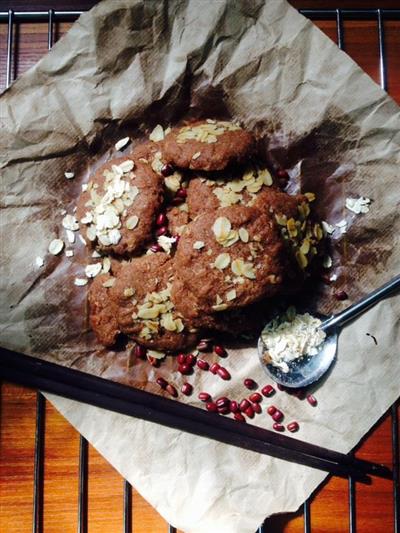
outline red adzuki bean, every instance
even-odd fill
[[[262,412],[261,405],[260,407],[259,403],[252,403],[252,407],[254,412],[258,414],[260,414]]]
[[[186,357],[186,364],[193,367],[196,362],[196,357],[192,354],[188,354]]]
[[[201,401],[206,402],[210,402],[211,398],[211,395],[209,393],[205,392],[200,392],[198,395],[198,397]]]
[[[307,398],[307,400],[310,405],[315,407],[318,403],[316,398],[311,394],[308,394],[306,398]]]
[[[254,403],[260,403],[262,400],[263,399],[261,395],[257,391],[249,396],[250,401]]]
[[[226,350],[221,346],[220,345],[216,345],[215,347],[214,345],[214,351],[217,355],[221,357],[225,357],[227,354]]]
[[[178,393],[176,389],[173,385],[169,384],[166,386],[166,390],[171,396],[176,397],[178,396]]]
[[[177,359],[178,364],[183,365],[181,364],[186,364],[186,355],[184,354],[178,354]]]
[[[156,367],[156,368],[160,366],[160,360],[151,356],[147,356],[147,359],[151,366]]]
[[[271,396],[276,392],[273,386],[268,384],[263,387],[261,391],[264,396],[266,397],[270,397]]]
[[[277,170],[277,176],[282,179],[286,179],[285,180],[289,179],[289,177],[288,172],[284,169],[281,168]]]
[[[247,399],[243,399],[240,403],[239,405],[240,411],[244,412],[250,405],[250,403]]]
[[[335,298],[340,301],[343,301],[348,299],[348,294],[343,290],[342,290],[334,293]]]
[[[197,361],[197,366],[201,369],[205,371],[209,370],[209,364],[205,360],[199,359]]]
[[[277,421],[275,422],[280,422],[283,418],[284,417],[282,412],[281,411],[277,409],[273,415],[272,416],[273,420]]]
[[[181,392],[185,395],[187,396],[191,395],[193,391],[193,387],[192,385],[188,383],[184,383],[181,388]]]
[[[216,403],[219,408],[220,407],[225,406],[229,406],[230,404],[230,400],[226,397],[221,397],[216,400]]]
[[[180,188],[176,193],[176,197],[181,198],[186,198],[187,196],[187,190],[184,188]]]
[[[273,428],[275,431],[282,432],[285,430],[285,429],[283,425],[276,422],[273,424]]]
[[[289,432],[295,432],[299,430],[299,424],[295,421],[294,421],[290,423],[286,426]]]
[[[207,402],[206,405],[206,409],[211,412],[218,412],[218,410],[217,405],[213,402]]]
[[[183,365],[179,365],[178,370],[182,375],[187,375],[191,374],[193,370],[191,366],[186,364],[181,364]]]
[[[202,339],[198,344],[196,348],[197,348],[197,350],[201,352],[205,352],[209,351],[210,347],[210,341],[207,339]]]
[[[217,374],[224,380],[230,380],[231,378],[231,376],[227,369],[223,367],[219,367],[217,370]]]
[[[159,227],[156,231],[156,235],[159,236],[166,235],[168,232],[168,227],[166,226],[161,226],[163,227]]]
[[[255,389],[257,387],[257,383],[252,379],[250,378],[246,378],[243,383],[244,383],[244,386],[250,390]]]
[[[157,253],[163,251],[160,245],[156,244],[154,244],[150,247],[150,251],[154,252],[152,253]]]
[[[272,405],[267,408],[267,413],[272,416],[277,410],[278,409],[274,406]]]
[[[221,366],[217,363],[213,363],[210,368],[210,372],[214,374],[214,375],[217,374],[218,370],[220,367]]]
[[[246,422],[246,420],[244,416],[239,412],[236,412],[234,415],[234,419],[241,422]]]
[[[159,226],[165,226],[167,222],[167,218],[165,213],[159,213],[156,219],[156,225]]]
[[[252,406],[251,405],[244,411],[247,416],[252,419],[253,417],[254,419],[254,410]]]
[[[237,413],[239,411],[239,407],[238,402],[234,401],[230,401],[230,409],[232,413]]]
[[[166,388],[168,384],[168,383],[164,378],[160,377],[158,377],[156,381],[159,386],[163,389],[167,389]]]
[[[169,164],[164,164],[161,169],[161,173],[163,177],[167,177],[173,174],[174,172],[174,168]]]
[[[145,347],[138,345],[137,344],[134,348],[134,354],[137,358],[144,359],[146,358],[147,350]]]
[[[225,415],[230,413],[230,410],[228,406],[221,406],[223,407],[218,407],[218,412],[221,414]]]

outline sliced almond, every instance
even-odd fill
[[[115,143],[115,149],[118,151],[125,147],[130,141],[130,138],[128,137],[126,137],[121,139]]]
[[[138,216],[134,215],[132,215],[127,219],[126,224],[125,224],[128,230],[133,230],[138,224],[139,219]]]
[[[201,152],[197,152],[193,154],[192,159],[193,160],[195,160],[199,158],[201,154]]]
[[[222,253],[217,256],[213,264],[214,267],[220,270],[222,270],[229,266],[231,259],[229,254],[227,253]]]
[[[52,255],[57,255],[63,250],[64,246],[64,242],[60,239],[55,239],[51,241],[49,245],[48,250]]]
[[[193,249],[198,250],[202,249],[205,245],[206,244],[202,241],[195,241],[193,245]]]
[[[236,294],[236,290],[234,289],[232,289],[226,293],[226,301],[231,301],[235,299],[236,299],[237,295]]]
[[[99,274],[102,268],[102,264],[100,263],[96,263],[92,264],[86,265],[85,269],[85,273],[88,278],[93,278]]]
[[[106,288],[111,288],[115,284],[116,278],[112,277],[106,280],[106,281],[102,283],[102,286]]]
[[[88,282],[88,280],[87,279],[79,278],[75,278],[74,281],[74,285],[79,286],[83,286],[87,284]]]
[[[217,304],[212,306],[212,309],[215,311],[223,311],[227,309],[228,307],[229,306],[225,303],[220,303],[222,304]]]
[[[134,167],[134,161],[130,159],[127,159],[120,164],[119,167],[122,171],[124,174],[130,172]]]
[[[149,139],[154,142],[158,142],[163,140],[164,138],[164,132],[163,127],[159,124],[158,124],[149,135]]]
[[[130,287],[126,288],[125,288],[123,292],[124,297],[128,297],[126,298],[132,297],[135,293],[135,292],[134,288]]]
[[[73,257],[74,255],[74,254],[73,250],[67,250],[65,253],[66,257]]]
[[[239,237],[242,242],[247,243],[249,240],[249,234],[246,228],[243,227],[239,229],[238,232]]]
[[[66,171],[65,173],[64,171],[64,175],[66,179],[71,179],[75,177],[75,176],[74,172],[70,171]]]

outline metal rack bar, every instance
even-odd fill
[[[337,37],[337,42],[338,46],[342,51],[344,48],[344,34],[343,21],[342,10],[337,8],[336,13],[336,17]]]
[[[356,533],[356,483],[354,479],[350,475],[349,480],[349,533]]]
[[[43,491],[44,469],[44,450],[45,428],[45,397],[38,391],[36,401],[36,420],[35,441],[34,464],[33,498],[33,516],[32,533],[41,533],[43,530]]]
[[[49,51],[52,48],[53,44],[53,35],[54,15],[54,11],[53,9],[49,9],[48,14],[48,47]]]
[[[47,22],[49,14],[49,11],[13,11],[13,16],[16,21],[27,22]],[[65,20],[72,20],[80,16],[84,11],[79,10],[63,11],[57,10],[53,10],[53,16]],[[0,12],[0,22],[7,21],[7,19],[9,12]]]
[[[311,533],[311,516],[310,499],[307,499],[303,505],[303,513],[304,529],[304,533]]]
[[[13,30],[14,12],[10,9],[7,15],[8,28],[7,35],[7,59],[6,82],[6,87],[9,87],[11,82],[13,81],[12,70],[12,63],[13,41]]]
[[[78,533],[87,533],[87,512],[88,490],[88,444],[86,439],[82,436],[80,436],[79,453],[79,476],[78,499]]]
[[[380,79],[380,84],[382,89],[386,91],[387,89],[387,82],[386,63],[385,48],[384,29],[384,25],[382,11],[383,10],[379,9],[377,11],[378,26],[379,46],[379,57]]]
[[[128,481],[124,479],[124,484],[123,503],[124,507],[123,520],[123,533],[132,533],[132,507],[131,503],[132,493],[132,488]]]
[[[343,18],[347,20],[376,20],[377,9],[371,9],[341,9]],[[337,9],[300,9],[299,12],[312,20],[334,20],[337,15]],[[393,20],[400,20],[400,9],[380,9],[383,18]]]
[[[170,525],[168,525],[168,533],[175,533],[177,532],[176,528]]]

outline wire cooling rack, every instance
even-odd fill
[[[400,9],[304,9],[299,11],[308,18],[316,20],[336,20],[337,41],[340,49],[345,49],[344,20],[371,20],[377,22],[377,36],[379,47],[379,64],[380,86],[386,91],[388,75],[385,47],[385,21],[400,20]],[[7,51],[5,84],[7,88],[15,77],[15,68],[18,57],[18,51],[15,45],[13,26],[17,23],[39,22],[47,24],[47,41],[49,50],[55,41],[55,23],[73,21],[83,12],[76,10],[61,11],[50,9],[46,11],[16,11],[0,12],[0,23],[7,24]],[[34,464],[33,503],[33,514],[32,533],[42,533],[43,529],[44,448],[45,424],[45,397],[38,391],[36,403],[36,422]],[[400,533],[400,489],[399,466],[400,459],[398,410],[397,402],[390,408],[392,439],[393,502],[393,513],[394,533]],[[80,435],[79,458],[78,501],[78,533],[86,533],[88,529],[88,515],[87,511],[88,493],[88,442]],[[123,533],[132,533],[132,511],[131,500],[132,488],[128,482],[124,480],[123,507]],[[350,476],[348,481],[349,485],[349,532],[353,533],[357,532],[356,517],[356,481]],[[312,532],[312,523],[309,499],[303,504],[304,533]],[[267,529],[264,525],[259,528],[257,533],[267,533]],[[177,533],[172,525],[168,525],[168,533]]]

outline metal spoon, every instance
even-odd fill
[[[258,354],[263,367],[268,375],[276,382],[286,387],[295,388],[304,387],[318,380],[329,369],[335,358],[337,351],[338,337],[342,327],[390,294],[400,288],[400,276],[397,276],[358,302],[339,313],[328,317],[323,315],[313,314],[322,321],[321,329],[325,331],[326,337],[321,345],[317,354],[312,356],[305,356],[289,363],[289,372],[285,373],[279,368],[270,364],[266,364],[263,359],[263,354],[265,347],[261,335],[258,342]]]

